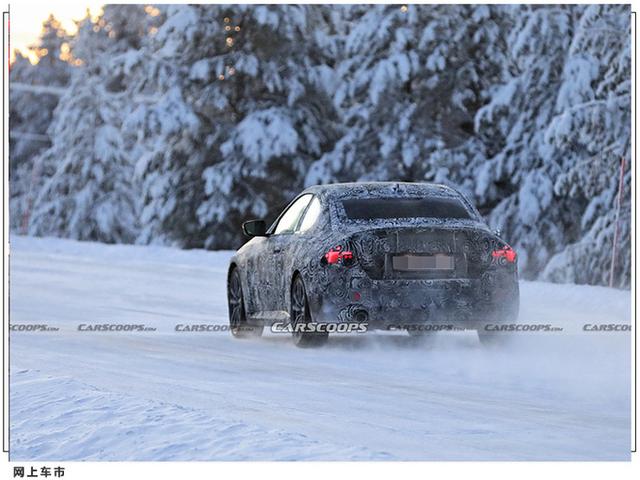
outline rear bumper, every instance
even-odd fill
[[[367,323],[370,329],[404,328],[429,324],[438,325],[440,329],[457,328],[475,328],[488,321],[496,323],[514,322],[517,318],[519,303],[519,293],[516,273],[507,271],[490,271],[475,279],[411,280],[372,280],[365,276],[357,275],[342,276],[308,293],[312,317],[317,323],[342,322]]]

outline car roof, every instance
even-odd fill
[[[344,183],[336,183],[312,186],[305,189],[303,193],[311,193],[322,196],[333,197],[343,197],[349,194],[366,196],[371,195],[377,196],[382,194],[393,196],[404,193],[430,195],[444,194],[460,196],[458,191],[448,186],[434,183],[410,182],[346,182]]]

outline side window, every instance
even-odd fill
[[[305,213],[299,228],[298,232],[305,232],[315,225],[322,211],[320,202],[316,196],[314,196],[309,205]]]
[[[279,220],[274,230],[274,234],[287,233],[292,233],[294,230],[302,213],[313,196],[310,194],[306,194],[298,198],[293,204],[292,203]]]

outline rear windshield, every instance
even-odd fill
[[[353,220],[364,220],[410,218],[431,218],[454,219],[471,219],[470,214],[460,200],[452,197],[400,198],[362,198],[341,200],[347,217]]]

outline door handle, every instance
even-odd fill
[[[278,253],[282,253],[282,249],[280,248],[274,248],[273,252],[274,254]]]

